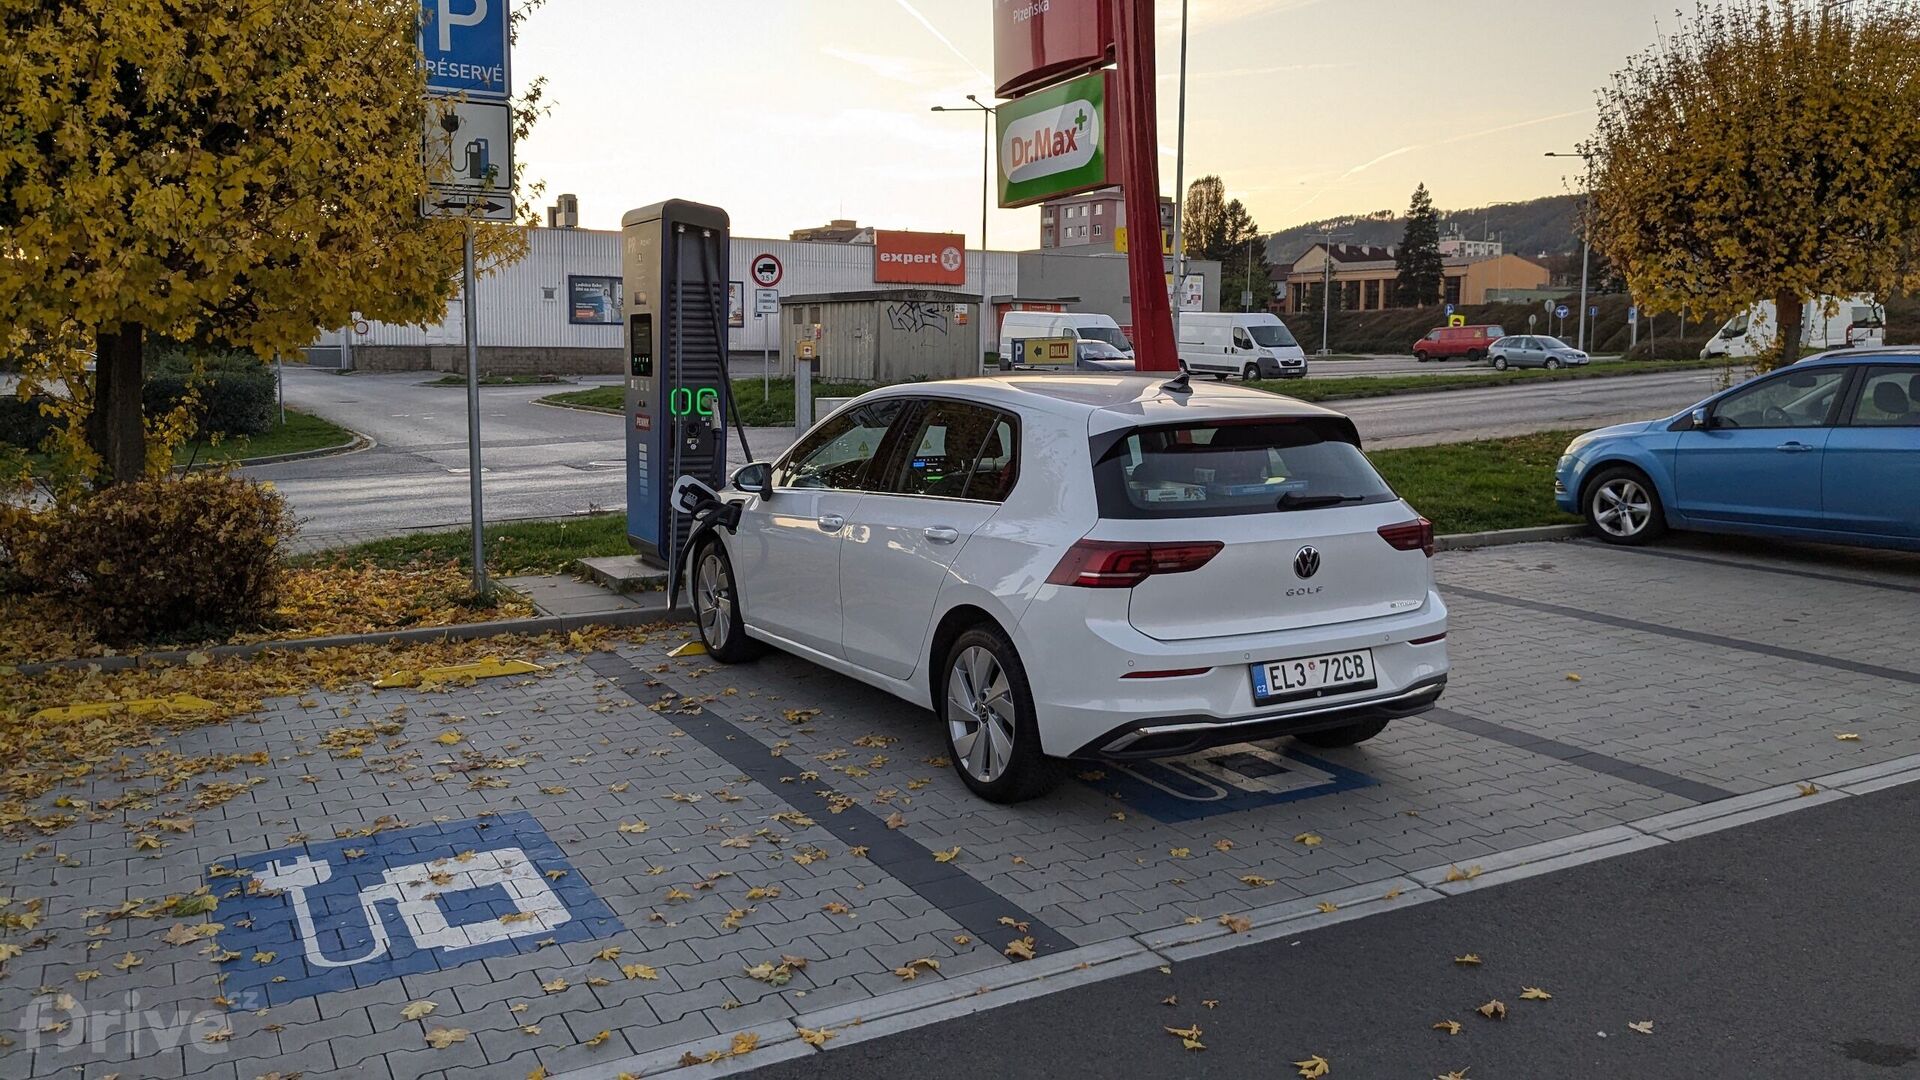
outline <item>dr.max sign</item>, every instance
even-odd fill
[[[999,205],[1005,208],[1025,206],[1058,196],[1109,186],[1106,124],[1107,74],[1102,72],[1087,75],[1000,105],[997,110],[999,162]]]

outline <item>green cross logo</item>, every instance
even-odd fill
[[[1078,111],[1075,120],[1075,124],[1076,128],[1085,128],[1088,119],[1084,109]]]

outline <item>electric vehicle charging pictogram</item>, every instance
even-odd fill
[[[244,1007],[272,1004],[557,943],[604,936],[622,929],[612,912],[562,856],[531,815],[515,811],[490,818],[378,833],[371,837],[310,844],[238,860],[246,883],[239,896],[225,897],[232,880],[210,880],[222,894],[223,946],[244,956],[269,955],[269,961],[228,968],[228,996]]]

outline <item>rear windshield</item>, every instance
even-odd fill
[[[1083,339],[1101,341],[1123,352],[1133,350],[1133,345],[1117,327],[1097,326],[1081,326],[1077,328],[1077,335]]]
[[[1272,348],[1287,348],[1296,347],[1298,343],[1284,325],[1264,324],[1256,324],[1246,328],[1256,345]]]
[[[1094,444],[1096,489],[1101,515],[1107,518],[1153,518],[1287,512],[1392,501],[1396,497],[1353,442],[1341,421],[1299,418],[1139,428],[1100,436]]]

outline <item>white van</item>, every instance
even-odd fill
[[[1236,373],[1247,380],[1304,377],[1309,373],[1304,352],[1283,322],[1272,313],[1183,312],[1178,319],[1178,356],[1184,370],[1214,375],[1219,380]]]
[[[1118,350],[1127,361],[1134,360],[1134,347],[1111,316],[1099,313],[1024,311],[1012,311],[1005,315],[999,331],[998,346],[1002,369],[1019,361],[1013,342],[1031,338],[1073,337],[1085,341],[1097,341]]]
[[[1885,311],[1872,294],[1856,294],[1848,296],[1823,296],[1805,303],[1802,314],[1802,351],[1815,351],[1834,348],[1874,346],[1885,344]],[[1763,301],[1728,320],[1701,351],[1701,358],[1749,358],[1763,354],[1773,346],[1778,321],[1776,307],[1773,301]]]

